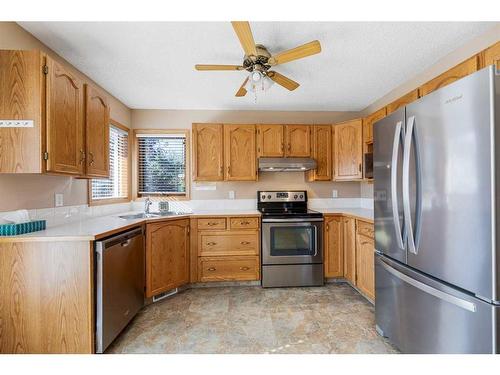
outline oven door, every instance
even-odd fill
[[[262,265],[277,264],[319,264],[323,263],[323,241],[322,234],[323,218],[316,219],[263,219],[262,224]]]

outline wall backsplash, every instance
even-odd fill
[[[307,190],[310,198],[331,198],[333,189],[337,190],[339,198],[360,198],[360,182],[306,182],[304,172],[261,172],[259,175],[259,181],[253,182],[238,182],[198,183],[194,182],[192,188],[191,199],[197,200],[202,199],[228,199],[229,195],[229,191],[235,191],[235,199],[255,199],[257,190],[284,190],[288,189]],[[216,190],[197,190],[196,185],[205,186],[216,186]]]

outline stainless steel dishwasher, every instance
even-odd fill
[[[96,261],[96,352],[102,354],[105,350],[144,305],[145,265],[144,237],[142,228],[135,228],[95,243]]]

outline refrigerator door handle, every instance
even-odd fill
[[[384,260],[380,259],[381,261],[380,263],[385,270],[397,278],[406,283],[418,289],[435,297],[445,301],[453,304],[464,309],[472,312],[476,312],[476,305],[473,303],[444,292],[437,289],[412,278],[399,271],[387,264]]]
[[[415,245],[411,216],[410,197],[410,183],[409,179],[410,159],[411,144],[415,119],[415,116],[411,116],[408,121],[404,142],[403,162],[402,183],[402,188],[404,219],[408,242],[408,250],[412,253],[416,255],[417,253]]]
[[[398,152],[400,140],[402,125],[402,121],[398,121],[396,125],[394,136],[392,153],[391,168],[391,198],[393,219],[394,229],[395,229],[398,246],[400,249],[404,250],[404,247],[401,229],[398,210],[397,192],[397,172]]]

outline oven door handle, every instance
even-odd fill
[[[318,254],[318,226],[314,226],[314,237],[315,235],[314,244],[314,253],[313,257],[316,257]]]
[[[265,223],[306,223],[304,224],[311,222],[322,222],[325,220],[322,218],[317,218],[297,219],[264,219],[263,217],[262,222]]]

